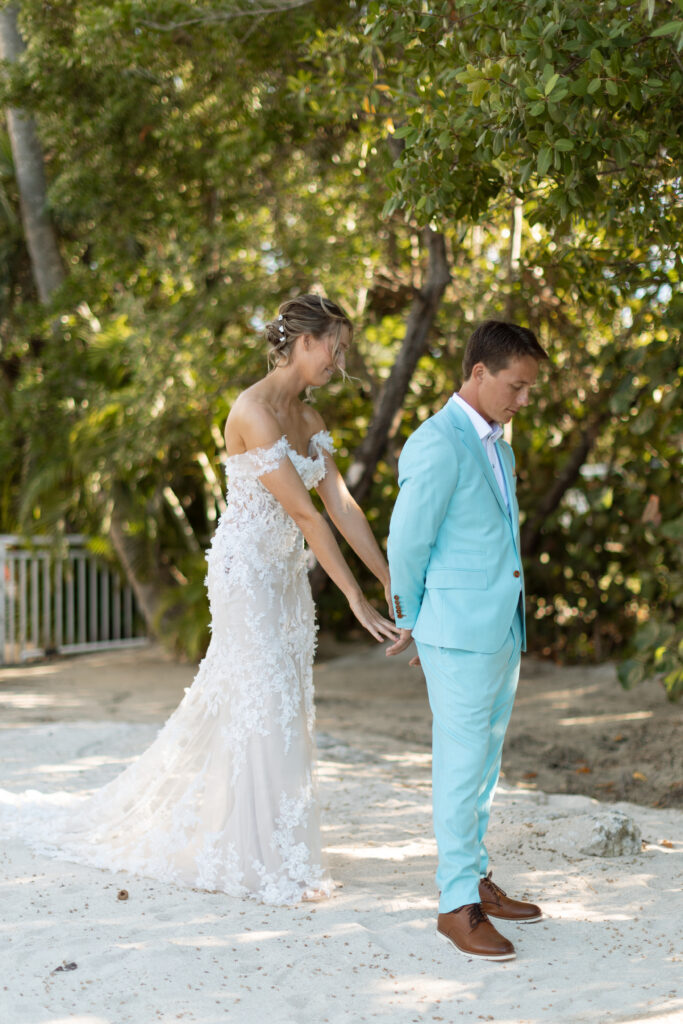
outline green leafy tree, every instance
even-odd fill
[[[672,697],[682,688],[675,622],[681,591],[674,544],[681,513],[675,441],[680,405],[677,289],[681,271],[675,253],[680,67],[676,9],[583,0],[572,5],[479,3],[282,4],[269,16],[256,5],[171,2],[50,4],[23,0],[20,19],[27,50],[3,78],[2,102],[34,117],[44,149],[49,205],[69,278],[48,309],[38,308],[18,223],[18,195],[12,162],[0,166],[5,198],[0,241],[10,255],[0,323],[3,457],[2,526],[45,531],[66,526],[101,536],[122,558],[155,622],[161,614],[178,645],[196,655],[206,636],[202,553],[222,508],[221,427],[235,394],[265,369],[258,326],[290,292],[320,288],[349,306],[359,326],[349,384],[337,383],[315,397],[339,443],[339,459],[380,537],[385,535],[396,486],[396,461],[405,436],[444,401],[458,379],[463,344],[475,321],[489,315],[521,318],[535,328],[552,356],[553,370],[515,429],[529,588],[530,635],[536,649],[557,657],[609,657],[635,645],[623,679],[661,672]],[[344,606],[330,590],[319,601],[324,623],[346,624]]]

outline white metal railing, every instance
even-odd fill
[[[18,663],[51,653],[74,653],[145,644],[144,623],[139,613],[131,587],[122,582],[119,575],[87,549],[87,537],[69,534],[57,543],[52,538],[24,538],[14,535],[0,534],[0,664]]]

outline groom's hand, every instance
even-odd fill
[[[399,639],[392,645],[386,649],[386,655],[390,656],[398,654],[405,650],[412,642],[412,631],[409,629],[399,629]]]

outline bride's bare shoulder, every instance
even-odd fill
[[[318,411],[309,404],[302,402],[300,410],[306,429],[306,433],[311,436],[327,429],[324,420]]]
[[[279,440],[283,433],[272,409],[256,387],[252,386],[240,394],[234,402],[227,419],[224,434],[226,447],[228,455],[239,454],[251,448],[267,446]]]

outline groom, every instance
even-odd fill
[[[424,422],[406,442],[399,461],[400,492],[391,519],[388,553],[395,616],[402,635],[387,653],[398,654],[414,639],[425,676],[433,719],[433,816],[438,849],[437,881],[440,892],[437,932],[465,955],[492,960],[514,959],[514,945],[498,932],[488,917],[524,922],[541,920],[539,907],[509,898],[491,878],[484,840],[501,762],[502,746],[516,691],[521,653],[525,648],[524,591],[519,536],[513,451],[502,439],[502,426],[529,402],[540,361],[548,358],[531,329],[489,319],[477,328],[468,341],[463,360],[463,384],[440,411]]]

